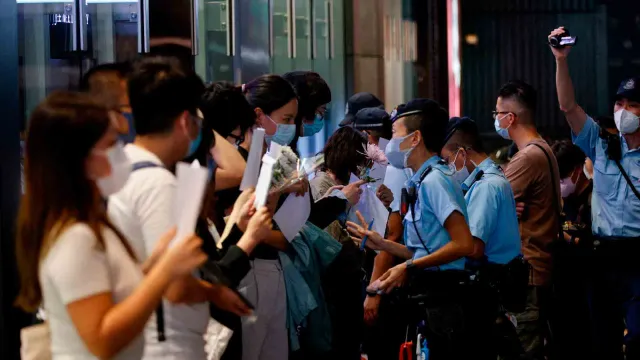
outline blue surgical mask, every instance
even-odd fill
[[[392,138],[387,145],[385,150],[385,154],[390,165],[394,167],[399,169],[403,169],[408,167],[407,161],[410,154],[414,147],[404,150],[400,150],[400,144],[406,139],[413,134],[413,133],[401,138]]]
[[[133,116],[132,113],[128,112],[123,112],[122,115],[124,116],[128,123],[128,134],[123,134],[119,135],[119,139],[124,143],[126,144],[128,143],[132,143],[135,139],[136,134],[133,120]]]
[[[507,128],[501,128],[500,125],[500,120],[504,119],[505,117],[509,115],[510,114],[507,114],[501,118],[500,119],[496,117],[494,124],[495,129],[498,134],[502,137],[507,140],[511,140],[508,130],[508,126]]]
[[[295,136],[296,130],[296,126],[293,124],[277,124],[277,128],[275,134],[269,135],[265,134],[265,140],[268,146],[270,145],[271,141],[273,141],[280,145],[284,146],[288,146],[293,140]],[[268,115],[267,117],[275,123]]]
[[[190,142],[189,151],[187,155],[187,157],[192,156],[196,151],[200,145],[202,137],[202,134],[200,130],[196,139]]]
[[[323,117],[317,114],[316,113],[313,124],[309,124],[303,123],[303,135],[301,136],[305,137],[312,136],[318,133],[324,128],[324,124]]]

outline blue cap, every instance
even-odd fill
[[[381,128],[386,122],[390,122],[390,117],[388,113],[384,110],[379,108],[366,108],[357,112],[355,116],[354,127],[357,129],[361,130],[377,128]]]
[[[398,105],[391,113],[391,121],[394,122],[403,117],[416,114],[422,114],[426,117],[434,117],[448,120],[448,112],[443,108],[434,100],[423,98],[418,98],[412,100],[405,104]]]
[[[343,121],[339,124],[340,127],[353,125],[355,121],[355,115],[361,110],[367,108],[376,108],[385,109],[382,101],[372,94],[367,92],[361,92],[355,94],[348,99],[345,109],[345,117]]]
[[[447,128],[444,144],[448,142],[457,130],[463,129],[467,132],[478,134],[478,129],[475,121],[468,117],[452,117],[449,121]]]
[[[626,98],[631,101],[640,102],[640,77],[635,77],[622,81],[617,91],[616,95],[616,99]]]

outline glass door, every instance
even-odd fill
[[[17,0],[18,6],[19,59],[21,70],[20,98],[25,121],[33,109],[51,92],[57,90],[77,90],[82,76],[92,66],[106,63],[130,60],[145,50],[141,35],[141,4],[136,0]],[[140,0],[146,3],[150,0]]]
[[[38,1],[26,0],[18,0],[18,15],[19,61],[21,72],[21,81],[20,92],[25,124],[32,110],[52,91],[75,89],[79,83],[82,72],[81,64],[83,55],[80,33],[86,22],[78,22],[79,16],[77,3],[73,1],[45,0]]]
[[[88,23],[86,32],[87,42],[85,46],[86,58],[86,66],[90,67],[101,64],[133,60],[140,52],[146,52],[143,47],[140,27],[143,23],[144,12],[138,0],[84,0],[82,8]]]
[[[310,0],[292,0],[294,4],[292,7],[294,11],[293,16],[293,32],[294,36],[293,43],[293,70],[312,70],[312,65],[311,59],[312,55],[312,40],[311,36],[312,28],[311,24],[312,12],[311,4]]]
[[[291,15],[292,11],[292,7],[291,0],[272,0],[270,5],[271,9],[270,30],[270,42],[271,70],[273,73],[280,74],[293,70],[293,52]]]
[[[234,0],[199,0],[199,21],[197,27],[200,51],[195,60],[197,73],[207,82],[220,81],[234,81],[234,58],[236,50],[235,44],[234,9]]]

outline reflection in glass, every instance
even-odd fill
[[[232,7],[233,1],[229,0],[201,0],[200,12],[198,30],[200,33],[201,44],[200,48],[203,49],[196,58],[196,69],[199,75],[207,82],[224,80],[229,81],[234,81],[233,62],[233,56],[235,52],[235,44],[233,44],[233,35],[234,31],[232,17]]]
[[[20,97],[24,115],[25,124],[32,110],[51,92],[57,90],[74,89],[77,85],[81,75],[80,59],[81,55],[77,50],[80,43],[74,27],[77,17],[75,5],[72,1],[68,3],[32,3],[18,4],[18,15],[19,61],[21,72]]]
[[[91,67],[100,64],[133,60],[138,54],[138,24],[139,16],[137,3],[116,3],[117,0],[112,3],[102,2],[104,3],[89,2],[87,13],[92,20],[90,30],[93,35],[89,37],[93,43],[93,50],[88,58]]]
[[[280,74],[293,70],[293,63],[292,59],[293,45],[291,41],[291,35],[292,27],[290,22],[292,9],[290,0],[272,0],[271,5],[271,68],[272,72]]]
[[[69,1],[40,1],[23,0],[18,5],[19,60],[21,71],[20,97],[25,121],[38,103],[44,99],[50,92],[57,90],[77,90],[82,74],[93,66],[106,63],[130,60],[137,56],[138,22],[137,2],[129,0]],[[76,3],[82,7],[77,8]]]
[[[294,69],[311,69],[312,44],[311,43],[311,7],[310,0],[292,0],[294,3],[294,14],[295,22],[293,23],[295,36],[293,46]]]

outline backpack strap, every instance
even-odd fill
[[[555,185],[560,183],[560,180],[556,178],[552,161],[550,156],[544,148],[540,144],[534,143],[530,144],[531,145],[538,147],[543,153],[547,159],[549,167],[551,177],[552,181],[552,188],[553,192],[554,200],[553,200],[556,204],[555,210],[558,218],[559,227],[558,232],[558,240],[563,240],[564,230],[563,232],[562,211],[561,205],[558,201],[558,192]]]
[[[166,341],[165,329],[164,314],[163,304],[161,300],[155,312],[156,314],[156,321],[158,341],[162,342]],[[132,164],[132,172],[144,169],[151,168],[157,168],[164,167],[158,164],[149,161],[143,161]]]
[[[150,161],[143,161],[132,164],[132,172],[148,168],[152,168],[163,167],[163,166]]]

